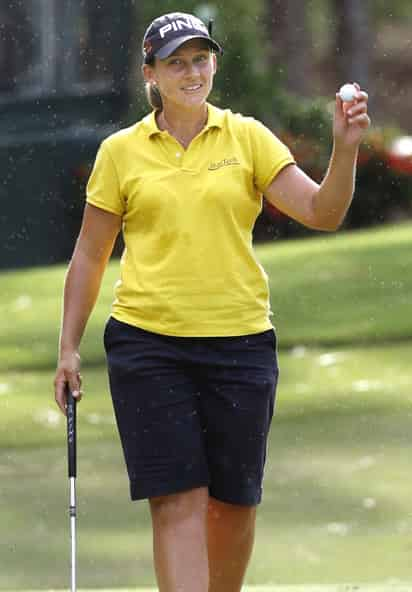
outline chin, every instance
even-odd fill
[[[184,102],[183,100],[184,105],[189,106],[196,107],[194,106],[199,106],[203,105],[206,101],[207,100],[207,96],[198,94],[200,95],[196,96],[185,97]]]

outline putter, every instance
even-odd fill
[[[70,492],[69,497],[70,535],[71,533],[71,592],[76,592],[76,471],[76,401],[67,385],[67,432],[68,454],[68,471]]]

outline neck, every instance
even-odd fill
[[[162,130],[167,130],[173,136],[183,145],[187,147],[191,140],[202,130],[206,123],[208,113],[206,104],[203,104],[199,109],[185,111],[175,109],[171,106],[164,105],[163,110],[158,114],[157,119],[158,126]]]

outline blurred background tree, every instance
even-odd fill
[[[308,27],[308,20],[306,10],[306,5],[298,0],[265,0],[266,26],[270,42],[268,50],[268,64],[272,66],[271,70],[281,76],[283,90],[305,97],[310,96],[312,89],[312,68],[313,62],[311,33]]]
[[[337,83],[344,81],[357,81],[365,88],[370,90],[369,77],[369,65],[371,50],[371,30],[369,20],[369,0],[364,0],[360,2],[357,0],[333,0],[333,8],[335,15],[335,43]]]

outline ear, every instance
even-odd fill
[[[149,83],[153,83],[155,80],[154,68],[147,64],[143,64],[142,67],[142,72],[145,82]]]

